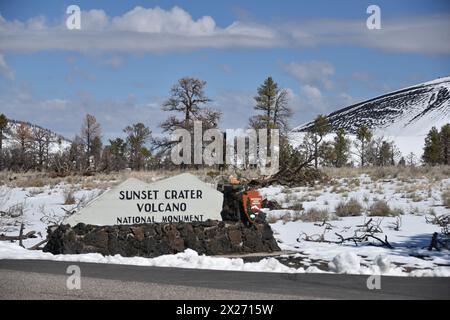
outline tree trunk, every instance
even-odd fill
[[[314,164],[316,170],[318,167],[318,144],[316,143],[314,147]]]

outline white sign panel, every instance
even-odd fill
[[[66,219],[65,223],[74,226],[79,223],[98,225],[134,224],[164,222],[191,222],[211,220],[220,220],[223,200],[223,194],[200,180],[192,174],[186,173],[149,184],[134,178],[129,178],[121,184],[104,193],[79,211]]]

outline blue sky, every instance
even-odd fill
[[[87,112],[94,114],[102,125],[105,138],[121,135],[121,129],[133,122],[142,121],[158,133],[158,125],[167,115],[160,111],[160,104],[168,96],[171,86],[182,76],[193,76],[208,81],[206,92],[213,101],[211,106],[223,111],[222,128],[244,128],[252,111],[255,90],[269,75],[290,92],[290,102],[295,113],[291,120],[291,126],[297,126],[321,113],[327,113],[350,104],[410,85],[450,75],[450,1],[282,1],[198,1],[0,1],[0,111],[11,118],[33,122],[71,137],[78,133],[83,115]],[[66,9],[71,3],[81,7],[81,30],[65,29]],[[381,8],[382,30],[368,30],[366,26],[367,8],[372,3]]]

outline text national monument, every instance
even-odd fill
[[[222,220],[220,214],[223,202],[223,194],[200,180],[192,174],[186,173],[152,183],[147,183],[131,177],[119,185],[104,193],[85,207],[68,218],[64,223],[74,226],[80,223],[95,225],[127,225],[147,223],[203,222],[209,220]]]
[[[244,210],[242,195],[223,193],[189,173],[185,173],[152,183],[148,183],[132,178],[107,191],[70,216],[61,225],[48,228],[48,241],[43,250],[55,254],[100,253],[104,255],[110,255],[154,257],[166,254],[174,254],[190,248],[200,254],[215,255],[243,253],[271,252],[280,251],[270,226],[264,219],[253,219],[255,203],[247,200],[250,209]],[[252,198],[250,193],[246,195],[248,199]]]

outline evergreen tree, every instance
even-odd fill
[[[288,91],[284,89],[279,89],[277,84],[272,77],[268,77],[264,82],[257,90],[257,96],[253,97],[256,103],[254,109],[259,113],[249,119],[249,124],[251,128],[258,129],[280,129],[284,134],[288,129],[288,122],[289,118],[292,114],[292,110],[288,107]]]
[[[338,130],[334,139],[333,145],[335,152],[336,159],[335,160],[334,165],[339,168],[344,166],[347,165],[348,159],[349,159],[350,145],[350,140],[346,138],[345,134],[345,130],[342,128],[338,129]]]
[[[117,138],[113,140],[109,140],[109,146],[106,147],[107,152],[109,152],[111,159],[110,169],[117,171],[124,169],[126,165],[126,144],[124,140],[120,138]]]
[[[127,144],[129,151],[130,163],[130,167],[135,170],[139,170],[143,169],[144,165],[144,161],[148,151],[145,147],[145,145],[151,137],[151,130],[142,123],[137,123],[132,125],[125,128],[124,131],[127,135]]]
[[[450,165],[450,124],[445,124],[441,129],[440,134],[441,154],[441,163],[445,165]]]
[[[318,168],[319,152],[319,147],[322,141],[324,136],[330,132],[332,128],[327,118],[323,115],[319,115],[314,121],[314,123],[311,132],[311,138],[313,146],[314,158],[314,165],[316,169]]]
[[[432,166],[437,165],[441,162],[442,151],[441,144],[440,135],[436,127],[432,127],[425,139],[424,153],[422,157],[423,161],[427,164]]]
[[[0,114],[0,170],[2,170],[4,166],[4,162],[3,145],[3,140],[5,136],[6,135],[4,135],[7,130],[8,124],[8,120],[4,114]]]
[[[361,167],[363,167],[366,165],[367,147],[370,142],[372,139],[372,133],[369,129],[369,128],[365,126],[362,126],[357,129],[356,136],[357,140],[356,145],[358,156],[360,157],[361,163]]]
[[[98,169],[101,161],[101,154],[103,145],[100,137],[96,136],[92,141],[91,146],[91,151],[90,162],[91,166],[94,170]]]
[[[0,152],[1,152],[3,147],[3,143],[4,133],[6,132],[8,124],[8,120],[4,114],[0,114]]]

